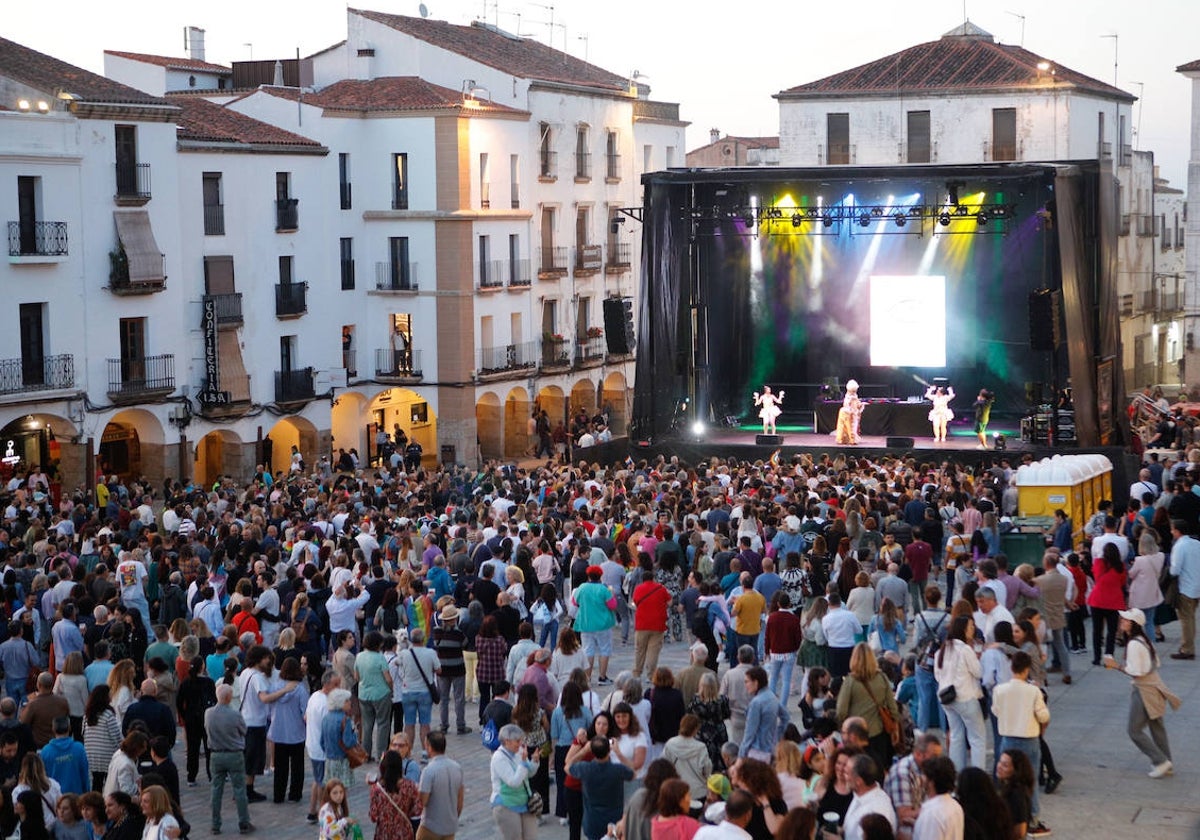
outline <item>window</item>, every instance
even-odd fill
[[[832,165],[847,165],[851,163],[849,113],[831,113],[827,115],[826,139],[827,147],[825,164]]]
[[[222,195],[222,174],[218,172],[204,172],[202,176],[202,190],[204,225],[204,235],[209,236],[224,235],[225,230]]]
[[[645,144],[643,147],[643,172],[648,172],[652,171],[652,158],[653,146],[649,144]]]
[[[37,176],[17,176],[18,196],[18,249],[16,253],[22,255],[30,255],[42,253],[39,230],[41,195],[41,178]],[[10,234],[10,255],[13,251]]]
[[[297,353],[297,336],[293,335],[285,335],[280,337],[280,372],[287,373],[296,369]]]
[[[575,330],[577,343],[584,344],[587,339],[587,331],[590,324],[590,304],[591,298],[587,296],[580,296],[577,301],[577,306]]]
[[[412,319],[409,313],[395,313],[390,316],[390,335],[391,345],[387,360],[388,365],[384,370],[389,371],[394,375],[409,375],[414,371],[412,345]]]
[[[352,208],[352,190],[350,178],[350,155],[347,153],[339,153],[339,186],[340,208],[343,210],[348,210]]]
[[[909,111],[907,115],[907,148],[906,163],[931,163],[930,111]]]
[[[276,172],[276,232],[291,232],[298,229],[298,199],[292,198],[291,183],[291,175],[287,172]]]
[[[357,347],[355,325],[343,325],[341,334],[342,348],[342,366],[346,371],[348,377],[353,377],[357,375],[356,353]]]
[[[544,122],[539,124],[539,178],[549,180],[556,179],[556,165],[555,154],[552,147],[553,134],[551,126]]]
[[[409,208],[408,184],[407,175],[407,153],[397,153],[392,155],[393,185],[393,194],[392,209],[405,210]]]
[[[1118,120],[1118,132],[1116,140],[1119,157],[1119,165],[1124,166],[1129,165],[1129,150],[1125,142],[1126,130],[1126,119],[1125,115],[1119,115]]]
[[[576,180],[588,180],[591,176],[591,166],[589,149],[589,129],[587,125],[579,125],[577,129],[576,148],[576,171],[575,176]]]
[[[355,286],[355,266],[353,252],[353,238],[344,237],[340,239],[340,256],[341,290],[353,290]]]
[[[490,348],[495,346],[494,333],[494,317],[490,315],[480,317],[480,346]]]
[[[409,260],[409,237],[390,237],[388,241],[389,245],[390,273],[386,279],[385,288],[396,290],[409,290],[414,288],[411,266]]]
[[[672,146],[667,146],[665,152],[665,166],[669,169],[675,166],[676,147]]]
[[[524,281],[523,273],[521,272],[520,259],[520,239],[518,234],[510,234],[508,238],[508,259],[509,263],[508,270],[509,277],[508,281],[510,285],[518,285]]]
[[[45,323],[46,303],[21,303],[19,309],[20,340],[21,358],[22,385],[27,388],[31,386],[45,384]]]
[[[141,191],[138,187],[138,164],[136,126],[128,125],[115,125],[114,132],[117,190],[117,196],[129,196],[138,195]]]
[[[606,178],[612,181],[619,180],[620,176],[620,160],[618,142],[618,133],[612,129],[606,132]]]
[[[550,338],[556,334],[557,328],[557,301],[549,299],[543,301],[542,314],[542,327],[543,337]]]
[[[121,382],[126,383],[138,381],[145,382],[146,372],[146,318],[138,317],[136,318],[122,318],[119,323],[120,337],[120,366]]]
[[[294,257],[289,255],[278,257],[279,281],[280,285],[291,285],[293,282],[293,276]]]
[[[480,285],[484,287],[499,285],[499,273],[494,271],[490,261],[490,236],[481,234],[478,238],[478,256]]]
[[[520,209],[520,193],[519,156],[515,154],[510,155],[510,203],[512,209]]]
[[[479,160],[479,176],[480,180],[479,184],[481,208],[486,209],[490,208],[490,186],[489,157],[488,153],[480,153]]]
[[[285,201],[291,199],[291,178],[289,172],[276,172],[276,197],[277,201]]]
[[[1016,138],[1016,112],[1014,108],[1000,108],[993,109],[992,146],[991,160],[996,161],[1012,161],[1017,159]]]
[[[579,207],[577,210],[576,227],[575,234],[577,247],[582,248],[590,244],[590,208],[586,207]]]

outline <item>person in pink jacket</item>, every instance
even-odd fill
[[[1101,666],[1102,644],[1104,648],[1103,653],[1111,656],[1114,651],[1119,611],[1126,609],[1124,590],[1126,575],[1124,564],[1117,546],[1111,543],[1104,545],[1101,556],[1093,559],[1093,569],[1094,585],[1086,600],[1092,612],[1093,632],[1093,665]]]

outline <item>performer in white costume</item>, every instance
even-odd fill
[[[859,385],[856,380],[852,379],[847,382],[842,407],[839,411],[836,432],[836,440],[838,444],[855,445],[859,444],[859,422],[864,405],[858,396]]]
[[[933,407],[929,413],[928,418],[932,424],[935,441],[945,442],[947,438],[947,428],[949,421],[953,419],[953,413],[948,404],[955,398],[955,393],[952,387],[945,389],[931,384],[925,394],[925,398],[933,402]]]
[[[763,422],[763,434],[776,435],[776,419],[781,413],[781,406],[786,392],[780,391],[778,395],[773,394],[769,386],[764,385],[762,394],[754,392],[754,404],[761,407],[759,415]]]

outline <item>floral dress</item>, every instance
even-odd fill
[[[369,796],[369,817],[375,825],[375,840],[413,840],[414,835],[412,817],[420,813],[420,800],[417,786],[410,778],[400,778],[396,792],[390,794],[377,782],[370,787]]]
[[[318,816],[319,834],[319,840],[350,840],[352,833],[352,822],[349,816],[338,818],[331,804],[327,803],[321,806]]]
[[[688,713],[696,715],[700,720],[700,727],[696,736],[707,748],[714,772],[720,772],[724,767],[720,752],[721,748],[728,740],[728,734],[726,723],[731,714],[728,699],[724,696],[719,696],[713,700],[703,701],[698,696],[693,698],[687,709]]]
[[[671,602],[668,612],[668,637],[678,642],[684,639],[683,614],[678,611],[682,589],[682,569],[678,566],[669,571],[659,568],[654,571],[654,580],[665,587],[671,596]]]

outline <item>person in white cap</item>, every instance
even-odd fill
[[[1182,701],[1167,688],[1158,672],[1159,661],[1151,641],[1145,634],[1145,615],[1141,609],[1120,610],[1118,630],[1127,637],[1124,666],[1119,665],[1110,653],[1104,660],[1105,668],[1120,670],[1129,675],[1133,683],[1127,729],[1130,739],[1154,764],[1148,776],[1157,779],[1173,774],[1170,748],[1163,720],[1168,703],[1174,709],[1178,709]],[[1144,731],[1148,726],[1149,734]]]

